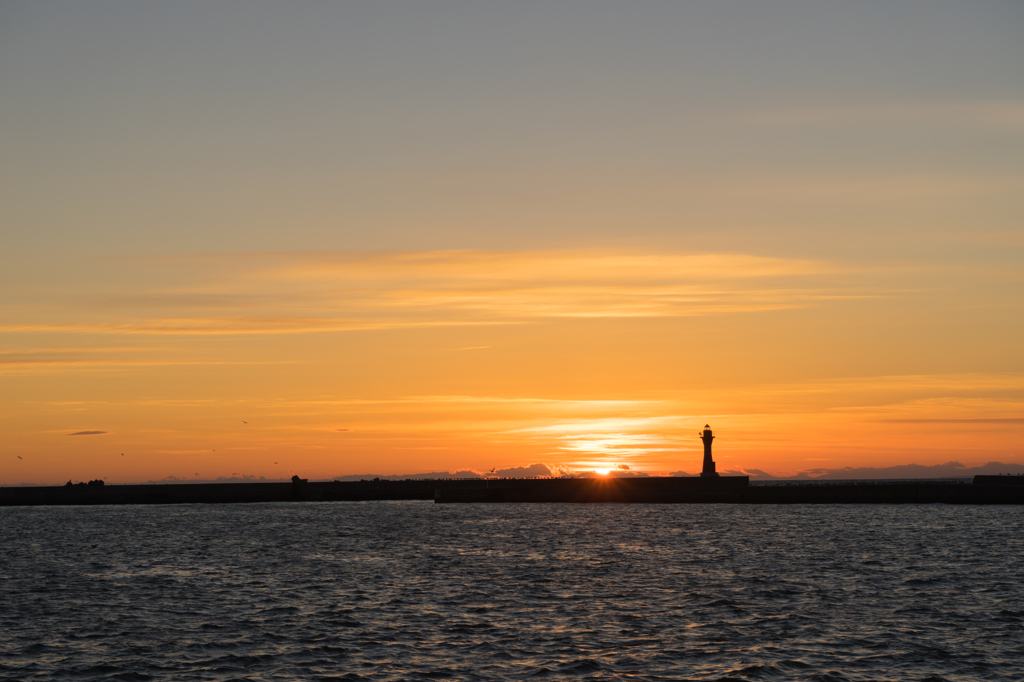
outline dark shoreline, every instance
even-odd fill
[[[481,483],[474,487],[438,487],[434,501],[444,503],[475,502],[595,502],[781,504],[866,504],[937,503],[960,504],[1024,504],[1024,477],[976,476],[972,482],[879,481],[841,482],[798,482],[770,485],[749,485],[747,477],[610,479],[579,479],[540,481],[500,481]]]
[[[973,482],[923,481],[778,482],[770,485],[750,485],[747,476],[711,478],[679,477],[544,479],[471,479],[286,483],[241,483],[24,487],[0,487],[0,506],[237,503],[300,501],[433,500],[439,503],[505,502],[650,503],[824,504],[921,503],[976,504],[1024,504],[1024,476],[975,476]]]

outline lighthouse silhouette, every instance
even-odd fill
[[[706,424],[703,431],[700,435],[704,445],[704,450],[703,469],[700,477],[718,477],[719,475],[716,471],[715,463],[712,458],[712,442],[714,437],[709,425]]]

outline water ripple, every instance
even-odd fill
[[[0,680],[520,680],[524,679],[755,680],[1024,680],[1024,537],[1020,507],[887,506],[573,505],[435,505],[425,501],[148,507],[11,507],[0,512]]]

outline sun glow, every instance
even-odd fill
[[[608,469],[596,469],[595,472],[599,475],[603,476],[607,476],[610,472],[610,470]]]

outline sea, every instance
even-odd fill
[[[1024,508],[1018,506],[854,505],[435,504],[425,501],[0,508],[0,680],[759,680],[860,681],[1024,680]]]

